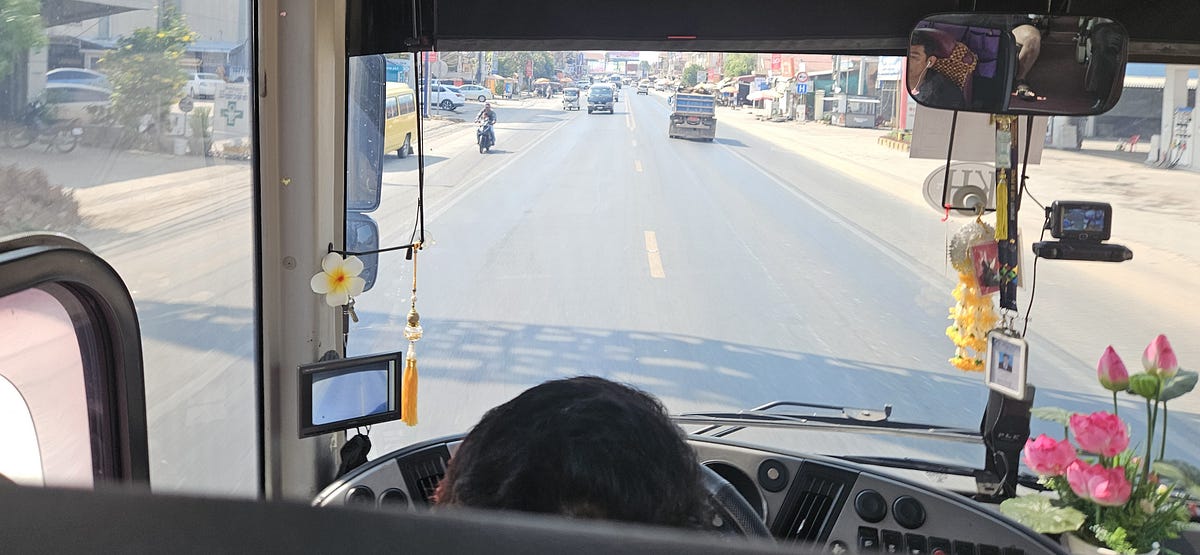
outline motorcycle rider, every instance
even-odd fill
[[[486,120],[489,124],[487,132],[488,134],[489,144],[495,145],[495,140],[494,125],[496,122],[496,115],[491,106],[490,102],[485,102],[483,108],[475,120],[476,123]]]

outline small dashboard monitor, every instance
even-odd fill
[[[388,354],[324,361],[300,366],[299,437],[304,438],[366,425],[401,419],[400,398],[400,376],[404,359],[403,351]]]

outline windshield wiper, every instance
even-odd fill
[[[959,442],[980,444],[983,440],[977,430],[933,425],[890,421],[891,405],[887,405],[882,409],[868,409],[786,401],[774,401],[747,411],[726,412],[689,413],[671,417],[675,422],[681,424],[700,424],[707,425],[691,434],[696,435],[710,435],[714,437],[724,437],[748,427],[767,427],[823,429],[921,437],[933,437]],[[776,407],[793,407],[815,409],[832,412],[832,414],[800,414],[789,412],[768,412]]]

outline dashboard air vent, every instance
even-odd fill
[[[778,515],[772,524],[772,531],[774,535],[792,543],[817,543],[825,541],[851,491],[856,477],[854,473],[806,460],[799,468]]]
[[[423,452],[416,453],[403,458],[400,462],[400,470],[413,502],[417,506],[432,504],[432,497],[440,480],[444,477],[449,456],[449,450],[443,445],[438,445]]]

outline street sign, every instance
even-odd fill
[[[531,60],[527,62],[525,70],[526,76],[531,78],[533,74],[533,64]]]
[[[796,84],[796,90],[797,94],[807,94],[809,91],[809,83],[803,82]]]
[[[802,71],[796,75],[796,81],[799,83],[807,83],[809,77],[807,73]]]
[[[188,113],[192,110],[194,106],[194,102],[190,96],[185,96],[180,100],[178,105],[180,110],[184,113]]]

